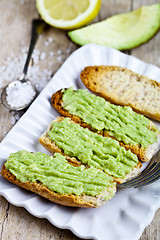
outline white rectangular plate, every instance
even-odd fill
[[[42,218],[47,218],[51,223],[60,228],[64,228],[69,229],[78,236],[82,238],[90,238],[100,240],[108,239],[111,240],[138,240],[144,229],[152,220],[156,210],[160,207],[160,180],[146,187],[137,189],[128,189],[118,190],[114,198],[103,207],[96,209],[86,209],[66,207],[55,204],[35,194],[24,190],[8,182],[0,176],[0,194],[6,198],[11,204],[18,206],[22,206],[28,210],[32,215]],[[27,111],[12,129],[4,139],[0,145],[0,169],[10,153],[23,149],[35,152],[39,151],[48,153],[39,143],[38,139],[47,127],[50,122],[59,115],[53,108],[50,103],[50,99],[53,93],[62,88],[72,86],[76,89],[81,88],[85,88],[80,79],[80,73],[85,66],[94,65],[115,65],[125,67],[158,81],[160,80],[160,69],[155,66],[147,64],[131,56],[125,54],[114,49],[104,47],[92,44],[88,44],[80,48],[69,57]],[[156,123],[159,127],[160,124]]]

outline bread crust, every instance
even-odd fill
[[[39,182],[27,182],[23,183],[18,180],[15,175],[13,175],[10,171],[6,169],[5,165],[3,165],[1,172],[1,174],[4,178],[10,182],[15,184],[25,189],[33,192],[53,202],[61,205],[74,207],[93,208],[97,208],[103,206],[106,202],[110,200],[111,199],[105,200],[104,197],[108,195],[107,188],[106,189],[101,195],[95,197],[83,195],[84,196],[78,196],[71,194],[62,194],[54,192],[49,189],[45,186]],[[117,192],[116,191],[116,186],[113,186],[113,193]]]
[[[80,124],[82,127],[87,128],[91,131],[94,132],[95,132],[105,137],[110,137],[117,140],[115,137],[109,135],[109,132],[105,131],[107,130],[101,131],[99,131],[99,132],[95,130],[89,125],[82,121],[78,116],[70,114],[68,111],[63,108],[63,102],[62,100],[63,94],[61,90],[58,91],[52,95],[51,102],[52,106],[62,115],[69,118],[76,123]],[[120,145],[126,148],[126,150],[130,150],[135,154],[136,154],[141,161],[148,162],[154,154],[158,146],[158,144],[160,140],[160,135],[158,135],[157,141],[146,149],[137,145],[133,145],[125,144],[124,142],[120,141],[119,142]],[[151,130],[153,125],[152,121],[149,127],[150,127]]]
[[[56,143],[49,138],[48,133],[52,128],[52,122],[51,122],[46,130],[41,136],[39,139],[40,144],[47,149],[50,153],[54,154],[56,152],[60,153],[66,157],[65,153],[64,155],[63,149],[60,149],[56,144]],[[140,161],[138,161],[138,163],[136,167],[132,168],[132,169],[131,173],[126,175],[126,178],[114,178],[114,181],[118,183],[118,184],[130,179],[136,176],[140,173],[140,168],[141,170],[142,165]],[[79,160],[74,157],[72,157],[72,162],[79,162],[80,165],[82,163]],[[54,121],[58,122],[63,120],[65,118],[63,117],[59,117],[54,120]]]
[[[82,81],[86,87],[96,94],[104,98],[112,103],[124,106],[129,106],[138,113],[142,114],[152,119],[160,121],[160,97],[159,99],[160,93],[160,83],[149,78],[143,75],[138,74],[128,69],[117,66],[106,66],[102,65],[100,66],[89,66],[84,68],[80,75]]]

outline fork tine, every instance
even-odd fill
[[[150,177],[150,180],[136,186],[134,187],[136,188],[146,186],[158,180],[159,178],[160,180],[160,171],[159,169],[158,174],[154,175],[151,179]]]
[[[137,177],[133,178],[130,180],[121,184],[118,184],[117,187],[128,187],[138,181],[139,181],[145,177],[146,175],[147,174],[155,168],[156,164],[155,162],[149,166],[140,173]]]
[[[160,149],[152,158],[149,164],[146,169],[145,169],[136,177],[128,181],[121,184],[118,184],[117,187],[125,188],[126,187],[139,187],[147,185],[155,181],[160,178]]]
[[[159,168],[159,164],[157,164],[157,165],[150,173],[145,176],[146,177],[132,184],[132,187],[135,187],[147,182],[151,179],[152,179],[158,175],[160,170]]]
[[[154,166],[151,170],[152,171],[150,171],[146,174],[144,175],[136,181],[135,180],[132,184],[132,186],[134,186],[143,182],[147,181],[147,179],[148,179],[155,175],[159,170],[160,163],[159,163],[155,165]]]
[[[159,170],[160,163],[159,163],[155,165],[154,163],[154,165],[150,171],[146,173],[145,170],[143,173],[145,173],[145,174],[140,174],[138,179],[136,178],[134,178],[134,179],[124,183],[117,185],[117,186],[122,188],[127,187],[134,187],[142,183],[143,183],[155,175]]]

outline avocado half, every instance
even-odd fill
[[[113,16],[107,19],[97,23],[92,24],[83,28],[77,30],[71,31],[68,34],[72,41],[80,45],[84,45],[89,43],[93,43],[115,48],[119,50],[124,50],[133,48],[138,46],[146,42],[155,35],[160,28],[160,3],[148,6],[143,6],[131,12],[121,14]]]

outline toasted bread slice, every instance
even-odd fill
[[[112,178],[107,179],[106,181],[109,185],[104,186],[104,190],[99,194],[95,196],[84,194],[78,195],[70,193],[60,193],[52,190],[48,187],[39,181],[37,176],[37,180],[33,182],[29,180],[24,182],[18,179],[17,178],[11,171],[12,171],[16,172],[14,168],[15,167],[8,169],[6,168],[5,164],[4,164],[1,171],[1,175],[7,180],[23,188],[33,192],[40,195],[49,200],[55,203],[57,203],[61,205],[77,207],[92,208],[94,208],[101,207],[113,197],[116,191],[116,184],[114,183]],[[67,164],[69,164],[73,165],[75,169],[80,164],[76,161],[73,161],[73,159],[67,158],[68,162],[71,162]],[[106,178],[108,176],[102,172],[99,173],[105,175]],[[37,172],[37,170],[34,165],[33,167]],[[30,166],[29,165],[30,169],[32,168],[31,164]],[[54,185],[54,182],[51,184]],[[84,176],[82,172],[83,178]]]
[[[63,154],[65,157],[66,155],[64,148],[60,148],[56,143],[55,141],[50,138],[49,133],[52,130],[54,122],[60,122],[66,119],[63,117],[58,117],[58,118],[51,122],[48,127],[46,131],[43,133],[39,139],[40,143],[49,151],[54,154],[56,152]],[[134,167],[131,167],[130,169],[130,173],[126,173],[125,176],[126,177],[116,177],[111,174],[108,175],[111,175],[117,183],[121,183],[133,177],[138,175],[140,171],[142,165],[140,161],[137,160],[137,162]],[[80,163],[84,164],[91,166],[90,163],[83,163],[83,160],[78,157],[72,153],[67,153],[67,156],[71,157]],[[115,140],[110,139],[112,138],[106,138],[105,140],[107,143],[107,140],[116,142],[118,148],[117,152],[120,150],[125,151],[121,146],[118,147],[119,143]],[[129,153],[130,157],[129,157],[131,162],[132,161],[134,157],[132,153]],[[123,167],[123,164],[127,158],[124,157],[122,165]],[[97,167],[102,170],[103,170],[108,174],[105,170],[99,166]],[[69,141],[68,135],[66,135],[65,138]],[[74,136],[72,136],[73,143],[75,141]],[[70,120],[70,121],[72,124],[76,124],[76,123]],[[108,150],[112,147],[110,146],[112,145],[108,146]],[[58,131],[57,130],[56,134],[59,135]],[[82,131],[83,133],[83,128],[79,131]],[[93,135],[98,135],[95,133],[93,133]],[[63,132],[63,129],[60,130]],[[81,137],[78,139],[81,140]],[[80,128],[79,124],[77,124]],[[106,164],[108,164],[107,162],[106,160]],[[85,130],[89,131],[88,129]],[[114,167],[116,167],[119,165],[117,164],[118,165]],[[76,141],[75,144],[76,146]],[[118,149],[121,148],[123,149]],[[110,162],[109,165],[111,164]]]
[[[98,129],[94,128],[88,123],[78,116],[69,112],[69,111],[64,108],[63,99],[62,100],[63,96],[65,90],[60,90],[58,91],[52,95],[51,102],[55,109],[63,116],[71,118],[72,120],[73,121],[79,124],[83,127],[87,128],[92,131],[102,135],[106,137],[110,137],[115,139],[119,141],[120,145],[124,147],[128,150],[130,150],[138,156],[141,161],[145,161],[146,162],[150,160],[154,154],[158,147],[158,146],[160,139],[160,135],[158,131],[157,133],[157,137],[153,143],[146,147],[141,146],[139,143],[135,144],[127,144],[122,141],[120,141],[114,136],[109,133],[111,132],[103,128],[100,132]],[[148,123],[148,127],[146,128],[150,129],[151,133],[155,131],[155,126],[152,121],[151,121],[147,119]],[[145,138],[143,135],[142,138]],[[94,106],[93,109],[91,110],[94,110]],[[135,123],[138,124],[138,123],[139,122]],[[128,125],[125,126],[128,127]]]
[[[85,67],[80,76],[82,81],[87,88],[98,95],[103,97],[112,103],[124,106],[130,106],[133,110],[146,116],[153,119],[160,121],[160,83],[151,79],[147,77],[136,73],[128,69],[117,66],[89,66]]]

